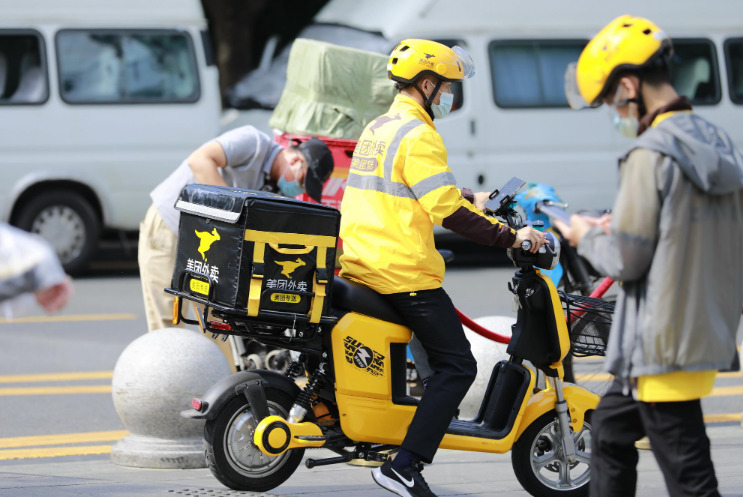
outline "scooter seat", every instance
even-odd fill
[[[341,277],[336,277],[333,282],[332,306],[338,309],[355,312],[404,326],[403,320],[399,313],[378,293],[372,289],[361,284],[353,282]]]

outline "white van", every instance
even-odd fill
[[[199,0],[102,0],[0,0],[0,219],[44,236],[54,244],[67,270],[75,273],[86,266],[100,236],[109,230],[136,231],[150,203],[148,193],[196,147],[217,134],[221,107],[216,66],[212,63],[203,11]]]
[[[507,1],[495,0],[459,0],[455,2],[439,0],[378,0],[372,1],[332,0],[315,16],[315,23],[331,27],[341,25],[366,30],[388,40],[388,52],[403,38],[427,38],[450,44],[462,44],[471,52],[477,67],[477,75],[459,85],[453,113],[435,123],[447,147],[449,163],[460,186],[486,190],[499,186],[515,174],[526,181],[551,184],[571,209],[611,207],[617,184],[616,158],[631,143],[611,128],[605,108],[574,111],[568,107],[564,94],[564,72],[567,64],[576,60],[587,41],[614,18],[625,13],[652,19],[673,38],[676,50],[673,78],[678,91],[692,99],[696,112],[726,129],[738,146],[743,150],[743,3],[739,0],[708,0],[702,4],[695,0],[627,0],[620,2],[589,0],[556,1],[552,0]]]

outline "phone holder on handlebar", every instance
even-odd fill
[[[485,205],[485,213],[504,219],[510,228],[518,230],[526,226],[532,226],[531,222],[523,219],[521,215],[513,208],[516,196],[527,183],[519,178],[513,177],[502,187],[493,191]],[[560,244],[558,239],[553,233],[545,232],[548,243],[542,246],[537,253],[530,253],[531,245],[507,249],[507,254],[517,267],[522,267],[532,266],[544,269],[554,269],[560,257]]]
[[[514,176],[502,187],[493,191],[490,195],[488,200],[485,204],[485,211],[490,214],[505,218],[511,210],[511,206],[517,193],[526,185],[526,182]]]

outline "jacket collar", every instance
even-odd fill
[[[435,131],[436,127],[433,122],[433,121],[423,107],[413,98],[401,93],[398,93],[395,98],[391,107],[390,111],[394,110],[403,112],[407,114],[411,115],[431,126]]]
[[[680,111],[692,111],[691,101],[686,96],[679,96],[679,97],[658,108],[654,112],[645,114],[640,120],[638,131],[638,136],[640,135],[650,127],[656,124],[654,122],[658,116],[671,112]]]

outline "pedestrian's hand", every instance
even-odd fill
[[[587,222],[593,226],[601,226],[603,230],[607,235],[610,234],[610,223],[612,218],[611,214],[604,214],[598,218],[586,217],[584,218]]]
[[[36,291],[35,294],[38,304],[48,313],[53,313],[63,308],[74,294],[74,288],[73,288],[70,277],[66,277],[62,282],[45,289]]]
[[[541,232],[531,227],[524,227],[516,232],[516,240],[512,246],[513,247],[520,247],[523,241],[531,241],[531,248],[530,252],[536,253],[543,244],[548,243],[544,234]]]
[[[553,220],[554,227],[559,230],[563,237],[568,241],[571,246],[576,247],[580,242],[590,228],[595,225],[599,218],[591,218],[582,216],[577,214],[573,214],[570,219],[571,224],[569,225],[557,219]]]

